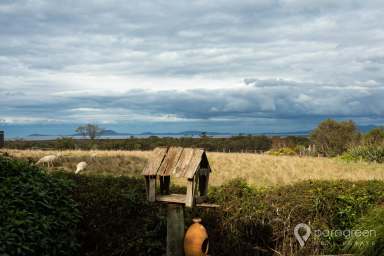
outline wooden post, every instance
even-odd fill
[[[148,201],[153,202],[157,201],[156,200],[156,176],[151,176],[150,178],[149,176],[149,180],[148,197]]]
[[[166,256],[183,256],[183,252],[184,226],[184,209],[182,205],[174,204],[167,204],[167,241]]]
[[[195,177],[191,179],[188,179],[187,188],[187,192],[186,197],[185,206],[188,207],[192,208],[194,206],[195,188]]]

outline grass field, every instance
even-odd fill
[[[341,179],[353,181],[362,180],[384,180],[384,165],[380,164],[360,162],[352,163],[346,162],[336,158],[322,158],[287,156],[274,156],[258,154],[240,153],[208,153],[208,157],[213,170],[210,180],[210,185],[219,185],[234,178],[244,178],[250,184],[257,186],[276,186],[290,184],[300,181],[309,179],[316,180],[339,180]],[[140,174],[145,165],[147,159],[151,157],[151,151],[83,151],[73,150],[71,151],[62,151],[63,155],[61,159],[56,163],[54,168],[72,172],[76,169],[76,164],[81,161],[86,161],[89,165],[82,175],[98,174],[103,175],[126,176],[135,176]],[[58,151],[18,150],[10,150],[2,149],[1,152],[6,152],[13,157],[28,159],[33,163],[43,156],[56,153]]]

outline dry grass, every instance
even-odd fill
[[[86,169],[82,174],[91,174],[106,175],[123,176],[121,175],[130,176],[139,175],[144,167],[147,159],[151,156],[151,152],[137,151],[91,151],[70,150],[66,151],[59,151],[62,153],[62,157],[57,161],[55,163],[54,169],[60,169],[71,172],[75,172],[77,163],[82,161],[86,161],[88,165]],[[3,150],[2,151],[16,158],[26,159],[34,163],[39,159],[44,156],[58,153],[58,151],[27,150]]]
[[[228,154],[222,153],[211,153],[209,156],[210,162],[214,169],[214,173],[210,179],[215,184],[221,184],[223,181],[238,177],[244,178],[251,184],[259,186],[270,186],[291,184],[299,181],[311,179],[314,180],[338,180],[342,179],[354,181],[361,180],[371,180],[375,179],[384,180],[384,164],[377,164],[360,162],[356,163],[348,163],[339,159],[331,158],[298,157],[294,156],[277,156],[253,154],[235,153]]]
[[[241,153],[209,153],[208,155],[213,171],[210,181],[210,185],[219,185],[228,180],[239,177],[245,179],[251,184],[258,186],[271,186],[291,184],[303,180],[313,179],[314,180],[337,180],[342,179],[354,181],[361,180],[374,180],[372,179],[384,180],[384,164],[371,164],[362,162],[354,163],[347,163],[338,159],[324,158],[276,156]],[[61,168],[67,171],[74,171],[77,163],[81,161],[87,161],[89,165],[87,169],[83,174],[108,174],[117,176],[124,175],[139,175],[145,164],[147,159],[151,157],[151,152],[147,151],[63,151],[63,158],[57,163],[55,168]],[[56,153],[58,151],[16,150],[3,150],[14,157],[28,159],[33,162],[45,155]]]

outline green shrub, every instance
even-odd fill
[[[293,233],[293,228],[300,223],[306,223],[314,230],[343,230],[350,229],[361,216],[369,209],[380,203],[384,200],[384,183],[377,181],[351,182],[345,181],[307,181],[288,186],[260,190],[249,186],[243,180],[235,180],[218,187],[212,188],[210,195],[214,202],[220,204],[221,208],[217,210],[201,210],[200,214],[203,219],[203,223],[208,229],[211,243],[209,252],[213,255],[256,255],[272,255],[274,249],[282,255],[311,255],[337,253],[341,251],[345,238],[333,235],[317,237],[313,236],[307,241],[306,246],[301,249]]]
[[[353,232],[351,238],[347,242],[345,248],[346,252],[353,253],[356,255],[367,256],[371,256],[384,255],[384,208],[380,207],[372,210],[366,215],[362,217],[353,230],[362,232],[364,233],[359,233]]]
[[[204,226],[208,229],[210,244],[210,254],[218,256],[241,255],[250,255],[271,256],[274,250],[278,251],[283,255],[309,255],[321,253],[338,253],[342,248],[344,238],[329,236],[316,239],[312,236],[301,249],[293,234],[293,229],[296,224],[307,223],[314,229],[329,230],[343,230],[351,228],[360,217],[370,208],[382,202],[384,197],[384,183],[377,181],[351,182],[343,181],[308,181],[277,188],[257,189],[248,185],[242,180],[235,180],[218,187],[211,187],[209,200],[220,205],[220,209],[203,209],[185,210],[186,228],[191,222],[191,217],[202,216]],[[162,255],[165,251],[166,225],[166,214],[162,205],[147,202],[143,180],[139,178],[100,176],[86,176],[60,173],[56,175],[72,179],[76,185],[73,195],[79,205],[83,218],[80,227],[81,253],[88,256],[109,255]],[[180,188],[175,188],[180,192],[184,191]]]
[[[265,200],[266,193],[262,190],[257,190],[247,185],[245,181],[237,179],[222,186],[213,188],[210,194],[211,199],[222,207],[217,210],[212,209],[208,210],[201,209],[200,212],[204,224],[209,232],[210,246],[210,254],[219,256],[240,255],[244,256],[251,255],[269,256],[274,254],[271,249],[275,246],[273,239],[273,227],[268,221],[268,216],[265,215],[267,211],[268,207]]]
[[[342,159],[349,161],[364,161],[371,162],[384,163],[384,146],[376,145],[360,145],[362,146],[357,146],[349,148],[347,152],[346,152],[342,155]]]
[[[310,139],[316,146],[318,152],[327,156],[335,156],[339,155],[343,153],[347,150],[349,146],[358,143],[360,139],[360,134],[356,125],[353,121],[339,121],[328,119],[321,122],[318,127],[314,129],[310,135]]]
[[[363,139],[365,144],[376,145],[383,144],[384,142],[384,127],[376,127],[378,128],[374,128],[364,135]]]
[[[268,151],[268,154],[276,156],[290,156],[297,155],[297,153],[294,149],[287,147],[282,147],[284,148],[275,149]]]
[[[80,216],[75,203],[70,196],[71,183],[67,180],[50,176],[37,167],[32,166],[25,162],[0,156],[0,255],[37,256],[74,255],[78,254],[79,245],[76,234],[78,224]]]
[[[72,194],[78,205],[83,218],[79,227],[79,237],[81,244],[81,255],[91,256],[124,255],[135,255],[139,256],[150,255],[157,256],[165,253],[166,224],[165,218],[166,216],[162,207],[157,204],[149,203],[146,199],[144,183],[142,178],[104,176],[90,176],[76,175],[68,173],[59,172],[54,175],[70,179],[76,184]]]
[[[345,181],[307,181],[288,186],[264,189],[257,189],[248,185],[244,180],[235,180],[218,187],[211,187],[209,200],[222,206],[218,209],[203,209],[185,210],[186,226],[190,225],[192,216],[201,216],[209,234],[211,255],[221,256],[238,255],[254,255],[267,256],[274,255],[274,251],[278,251],[281,255],[316,255],[322,253],[340,253],[346,238],[331,235],[316,238],[312,235],[304,247],[300,248],[293,234],[293,227],[300,223],[307,223],[312,229],[329,230],[345,230],[354,227],[356,222],[369,209],[383,203],[384,196],[384,182],[374,181],[351,182]],[[78,228],[78,237],[81,244],[81,255],[91,256],[124,255],[163,255],[165,251],[166,225],[164,206],[147,202],[145,195],[144,181],[140,178],[103,176],[87,176],[58,172],[53,175],[56,180],[71,179],[75,185],[71,191],[64,191],[64,195],[71,192],[78,205],[82,218]],[[184,188],[176,187],[177,192],[185,192]]]

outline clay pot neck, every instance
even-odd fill
[[[193,223],[201,223],[202,219],[200,218],[194,218],[192,219]]]

